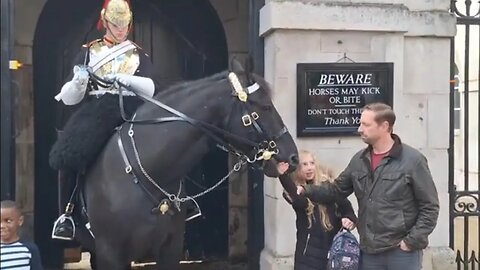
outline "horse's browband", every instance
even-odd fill
[[[248,94],[251,94],[258,90],[260,88],[259,84],[255,82],[255,83],[251,85],[246,88]]]

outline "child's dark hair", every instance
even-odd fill
[[[21,210],[19,206],[15,201],[9,200],[4,200],[0,202],[0,208],[5,209],[12,209],[12,208],[16,210],[21,213]]]

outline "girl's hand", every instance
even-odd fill
[[[285,162],[280,162],[277,164],[277,168],[279,175],[283,175],[288,169],[289,168],[289,164]]]
[[[301,195],[305,193],[305,190],[303,186],[299,185],[297,187],[297,195]]]
[[[346,218],[342,218],[341,220],[342,224],[343,227],[348,230],[353,230],[355,228],[355,224],[350,219]]]

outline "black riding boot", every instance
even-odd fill
[[[74,205],[72,201],[75,195],[78,183],[75,173],[60,171],[59,174],[59,199],[60,207],[66,204],[65,212],[55,221],[51,235],[52,239],[69,240],[73,240],[75,235],[75,224],[72,215],[74,209]]]

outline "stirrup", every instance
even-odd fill
[[[188,211],[186,210],[187,213],[185,214],[187,215],[185,220],[186,222],[194,219],[198,217],[202,216],[202,214],[201,209],[199,205],[195,199],[191,198],[190,201],[192,201],[194,204],[194,209],[195,213],[194,213],[190,216],[188,216]]]
[[[63,214],[61,216],[57,218],[57,219],[54,223],[52,231],[51,236],[52,239],[69,240],[73,240],[75,236],[75,233],[76,229],[74,221],[71,215]],[[67,237],[55,234],[57,227],[63,223],[68,223],[70,224],[72,229],[72,233],[71,237]]]

